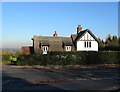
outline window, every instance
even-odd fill
[[[84,46],[86,49],[86,42],[84,42]]]
[[[47,54],[48,48],[48,46],[44,46],[42,47],[43,53],[43,54]]]
[[[71,46],[66,46],[66,51],[71,51]]]
[[[89,47],[91,47],[91,42],[89,42]]]
[[[48,46],[43,46],[43,51],[48,51]]]
[[[85,41],[84,43],[84,47],[87,48],[91,48],[91,42]]]

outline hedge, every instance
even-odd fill
[[[93,51],[89,52],[85,51],[87,52],[81,52],[73,51],[75,52],[71,51],[73,52],[50,52],[49,54],[45,55],[40,54],[24,55],[19,55],[18,58],[17,65],[89,65],[93,64],[91,65],[98,64],[120,64],[120,51],[103,51],[95,52]]]

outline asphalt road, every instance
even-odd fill
[[[120,88],[120,82],[119,67],[108,67],[102,66],[94,68],[90,68],[68,69],[20,69],[15,67],[11,67],[14,65],[5,64],[2,64],[2,90],[5,91],[10,92],[14,91],[18,92],[19,89],[21,91],[26,90],[27,91],[31,90],[35,91],[36,90],[119,90]]]

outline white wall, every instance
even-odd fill
[[[83,37],[78,40],[80,41],[77,41],[77,51],[98,51],[98,43],[87,31],[86,33]],[[89,41],[91,42],[91,47],[86,48],[88,47],[84,47],[84,42],[86,41],[90,42]]]
[[[78,41],[77,44],[77,51],[98,51],[98,45],[97,41],[91,41],[91,47],[85,48],[84,46],[84,42],[86,41]]]

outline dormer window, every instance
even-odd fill
[[[42,46],[43,54],[47,54],[48,50],[48,46]]]
[[[66,51],[71,51],[71,46],[66,46]]]

